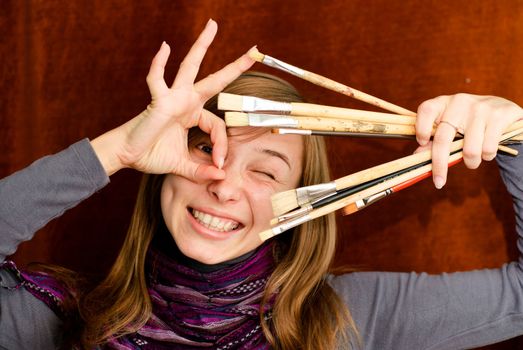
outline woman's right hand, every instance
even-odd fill
[[[151,102],[147,109],[128,122],[100,136],[92,141],[92,145],[106,171],[110,175],[123,168],[129,167],[143,172],[159,174],[166,173],[174,173],[192,180],[219,179],[225,175],[221,168],[227,153],[227,142],[226,129],[223,120],[203,109],[204,102],[218,93],[255,62],[246,54],[217,72],[199,81],[194,83],[201,63],[209,46],[212,42],[217,31],[217,23],[210,19],[206,26],[181,64],[173,84],[169,88],[164,79],[164,69],[170,53],[170,47],[164,42],[152,62],[147,80],[151,96]],[[194,163],[189,156],[187,144],[188,129],[197,126],[209,134],[213,145],[213,165],[209,165]]]

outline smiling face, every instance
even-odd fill
[[[181,252],[188,257],[207,264],[213,264],[229,260],[255,249],[262,243],[258,236],[260,232],[269,228],[269,222],[273,216],[270,199],[272,194],[297,187],[302,173],[304,148],[302,136],[293,135],[276,135],[269,132],[253,135],[251,127],[230,129],[228,154],[223,167],[227,176],[222,180],[196,183],[175,175],[166,175],[161,192],[161,208],[165,223]],[[196,139],[189,148],[194,161],[207,164],[211,164],[211,143],[205,134]]]

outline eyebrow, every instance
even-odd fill
[[[286,163],[289,168],[292,169],[289,158],[284,154],[274,150],[268,149],[260,149],[259,151],[265,154],[267,154],[271,156],[279,158]]]

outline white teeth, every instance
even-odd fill
[[[234,221],[226,220],[216,217],[212,216],[209,214],[201,212],[197,210],[193,209],[192,214],[195,219],[204,226],[212,230],[220,232],[226,232],[231,231],[235,229],[239,226],[239,223]]]

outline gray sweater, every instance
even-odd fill
[[[349,307],[361,337],[361,345],[351,344],[357,349],[387,349],[411,350],[424,349],[467,349],[501,341],[523,333],[523,259],[495,269],[436,275],[409,273],[361,272],[329,277],[329,282]],[[28,167],[0,181],[0,261],[15,252],[19,243],[31,239],[37,230],[106,185],[109,180],[87,140],[82,140],[60,153],[40,159]],[[22,288],[12,288],[19,282],[15,276],[3,269],[0,273],[0,349],[55,349],[60,339],[61,321],[44,303]],[[523,180],[523,159],[498,156],[502,177],[514,200],[516,215],[519,251],[523,249]],[[341,344],[340,349],[348,348],[348,344]]]

